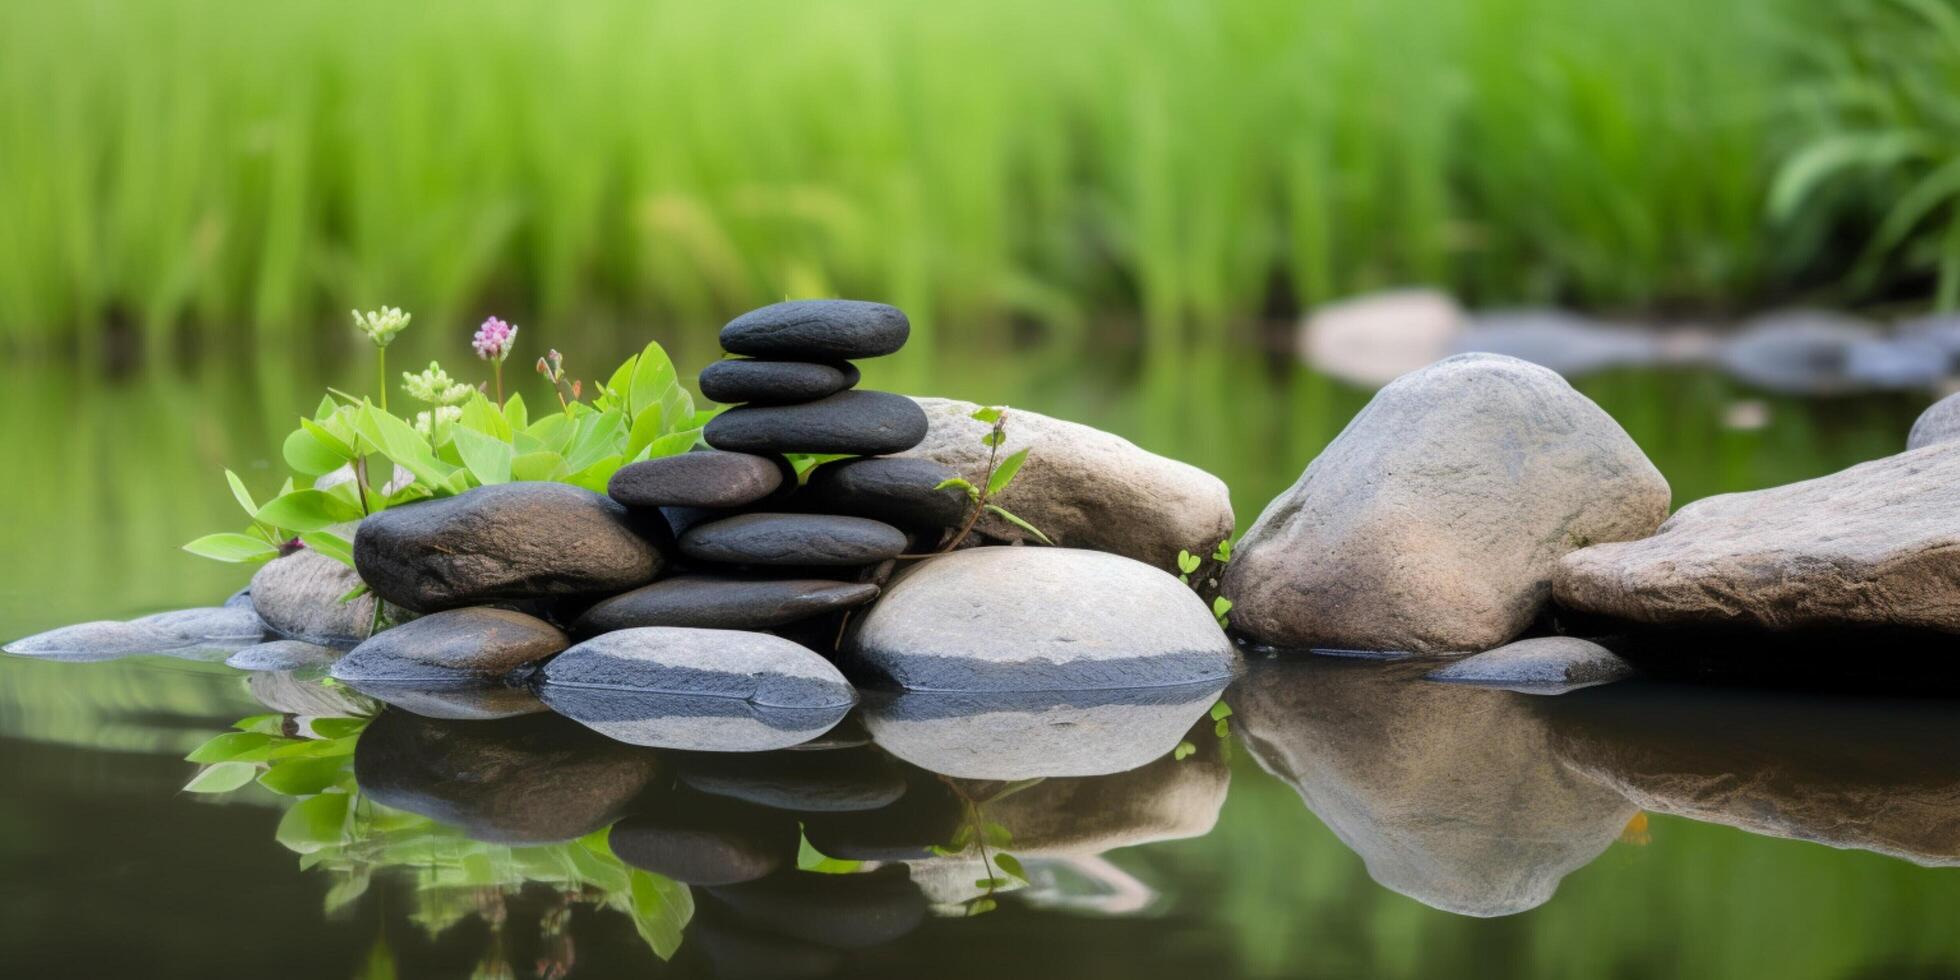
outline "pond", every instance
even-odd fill
[[[247,675],[207,659],[141,657],[94,664],[0,658],[0,734],[12,784],[0,800],[0,947],[22,975],[571,976],[1171,976],[1943,976],[1959,972],[1960,714],[1948,701],[1630,682],[1551,698],[1425,682],[1417,665],[1255,654],[1215,708],[1219,691],[1010,706],[975,724],[975,709],[871,699],[810,746],[754,754],[654,749],[580,705],[474,721],[432,719],[394,706],[365,721],[358,694],[297,675]],[[0,422],[18,470],[6,483],[0,636],[219,602],[245,575],[176,550],[188,538],[237,523],[219,470],[271,483],[278,441],[324,383],[356,372],[321,357],[167,364],[115,380],[52,365],[11,365],[0,379]],[[867,384],[1024,407],[1107,429],[1216,473],[1230,484],[1241,532],[1369,396],[1268,357],[1214,355],[1164,377],[1132,365],[976,356],[868,368]],[[1709,373],[1602,374],[1578,385],[1621,422],[1671,482],[1676,505],[1712,494],[1790,482],[1898,451],[1923,396],[1801,401],[1757,394]],[[1025,887],[1000,867],[931,848],[978,840],[1018,860]],[[679,885],[742,861],[784,866],[758,883]],[[212,770],[183,758],[241,723],[239,736],[202,751]],[[635,718],[673,720],[671,710],[639,706]]]

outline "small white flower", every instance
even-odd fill
[[[403,390],[411,397],[426,404],[441,406],[455,406],[467,401],[475,390],[472,386],[454,381],[440,366],[438,362],[431,361],[428,369],[416,374],[403,372]]]
[[[384,307],[379,310],[363,313],[357,310],[352,312],[355,325],[378,347],[385,347],[403,330],[409,325],[412,315],[393,307]]]
[[[462,416],[462,408],[449,405],[440,405],[431,410],[426,410],[417,413],[414,426],[422,434],[433,438],[442,427],[459,421]]]

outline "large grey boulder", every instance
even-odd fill
[[[1565,557],[1557,569],[1556,598],[1569,607],[1650,624],[1727,625],[1780,629],[1833,625],[1881,625],[1960,631],[1960,572],[1955,560],[1960,537],[1960,443],[1942,443],[1857,465],[1832,475],[1775,488],[1709,497],[1682,508],[1649,539],[1591,546]]]
[[[914,691],[993,692],[1065,691],[1198,685],[1228,677],[1234,664],[1233,649],[1203,601],[1176,578],[1140,562],[1112,554],[1067,548],[993,547],[961,551],[925,560],[900,573],[865,617],[853,644],[856,667],[898,687]]]
[[[1666,518],[1669,485],[1615,421],[1549,369],[1496,355],[1466,353],[1411,373],[1382,389],[1290,488],[1273,501],[1241,541],[1223,580],[1222,592],[1235,602],[1233,626],[1269,644],[1435,653],[1490,649],[1518,636],[1540,612],[1549,596],[1553,566],[1562,555],[1588,544],[1643,537]]]
[[[1954,394],[1941,399],[1925,410],[1915,421],[1908,435],[1907,449],[1911,450],[1960,438],[1960,394]]]
[[[345,563],[307,548],[268,562],[254,574],[249,591],[254,610],[272,631],[283,637],[321,645],[345,648],[366,640],[372,630],[377,599],[371,591],[344,603],[341,599],[363,583],[359,575]]]
[[[1226,697],[1235,708],[1234,729],[1258,764],[1296,789],[1305,804],[1344,844],[1360,855],[1374,881],[1432,907],[1471,916],[1497,916],[1526,911],[1550,900],[1561,878],[1591,861],[1615,841],[1637,809],[1618,795],[1568,770],[1552,757],[1547,727],[1526,705],[1553,700],[1419,680],[1425,664],[1309,657],[1256,663]]]
[[[1952,710],[1938,701],[1864,698],[1702,687],[1619,685],[1537,702],[1549,720],[1554,755],[1570,769],[1617,792],[1645,810],[1736,827],[1752,833],[1885,854],[1930,867],[1960,867],[1960,754],[1955,754]]]
[[[1233,532],[1234,520],[1228,490],[1223,481],[1196,467],[1143,450],[1121,437],[1086,426],[1014,408],[1008,412],[1000,458],[1027,448],[1031,452],[1016,478],[993,502],[1036,526],[1057,545],[1116,553],[1163,569],[1173,568],[1179,551],[1208,552]],[[927,459],[948,467],[978,486],[985,482],[990,449],[981,442],[991,426],[970,417],[981,406],[951,399],[916,398],[930,422],[924,442],[902,455]],[[1030,541],[1027,532],[989,513],[976,524],[978,534],[998,542]]]
[[[665,563],[652,541],[666,533],[657,512],[633,512],[603,495],[565,484],[528,482],[482,486],[457,495],[392,508],[363,519],[352,543],[359,575],[380,598],[417,612],[527,599],[612,594],[650,583]]]

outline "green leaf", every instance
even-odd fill
[[[562,413],[551,413],[532,422],[524,432],[538,440],[539,444],[548,450],[562,453],[578,430],[577,421]]]
[[[1173,756],[1176,761],[1181,761],[1190,756],[1196,752],[1196,747],[1191,741],[1181,741],[1174,749]]]
[[[981,897],[973,900],[967,905],[966,916],[971,917],[981,915],[993,911],[998,907],[996,901],[989,897]]]
[[[369,724],[370,719],[361,717],[316,717],[311,720],[310,727],[313,733],[325,739],[339,739],[357,735]]]
[[[646,448],[662,435],[662,422],[663,414],[657,405],[650,410],[641,412],[635,415],[628,436],[626,448],[624,455],[630,458],[636,457],[642,449]]]
[[[581,470],[566,477],[564,482],[590,490],[596,493],[605,493],[611,477],[624,464],[624,457],[616,454],[601,459]]]
[[[254,516],[259,508],[239,477],[227,468],[224,472],[232,494],[246,514]]]
[[[303,422],[301,427],[288,434],[282,446],[282,456],[292,471],[311,477],[316,477],[333,471],[345,463],[348,458],[332,450]]]
[[[1055,543],[1038,529],[1019,517],[994,504],[986,504],[986,509],[1026,531],[1044,544],[1053,547]]]
[[[300,539],[307,547],[323,555],[334,559],[350,567],[355,567],[350,541],[335,533],[328,531],[310,531],[301,534]]]
[[[356,600],[369,592],[368,587],[365,582],[358,584],[341,595],[336,601],[338,604],[345,604]]]
[[[443,487],[455,468],[438,460],[427,440],[408,423],[368,403],[363,403],[355,419],[356,431],[377,451],[394,463],[413,473],[419,481],[432,488]]]
[[[258,768],[254,764],[245,762],[225,762],[206,767],[198,772],[182,789],[187,792],[213,794],[231,792],[250,782]]]
[[[482,392],[478,391],[462,407],[461,426],[501,442],[508,443],[512,437],[512,427],[506,417]]]
[[[503,412],[505,419],[513,432],[524,430],[529,424],[527,405],[520,393],[513,393],[504,401]]]
[[[564,460],[558,453],[549,451],[540,451],[518,455],[512,461],[512,478],[518,481],[546,481],[554,479],[563,468]]]
[[[186,757],[186,761],[205,764],[232,761],[260,761],[283,740],[258,732],[228,732],[209,739]]]
[[[239,731],[256,732],[271,735],[282,734],[285,717],[282,713],[265,713],[246,717],[233,724],[233,728]]]
[[[1000,419],[1004,410],[1001,406],[981,407],[970,414],[970,418],[990,425]]]
[[[1221,617],[1225,616],[1234,605],[1231,600],[1223,596],[1218,596],[1213,600],[1212,609],[1214,616]]]
[[[1775,175],[1768,197],[1766,211],[1773,222],[1790,220],[1814,189],[1845,171],[1880,168],[1934,151],[1928,134],[1914,130],[1901,130],[1878,133],[1857,132],[1830,136],[1813,142],[1788,158]]]
[[[800,839],[797,863],[799,870],[818,873],[833,874],[853,873],[861,869],[864,862],[832,858],[821,853],[808,841],[807,836]]]
[[[958,488],[970,492],[975,489],[972,483],[961,477],[954,477],[942,481],[932,488],[936,491],[951,488]]]
[[[650,342],[635,359],[630,384],[630,396],[627,403],[627,410],[635,419],[650,407],[663,404],[672,391],[679,388],[678,378],[671,359],[658,342]],[[691,413],[671,413],[662,411],[665,418],[676,421]]]
[[[647,451],[646,458],[658,458],[683,454],[691,450],[700,439],[700,429],[689,429],[666,434],[655,439],[646,447]]]
[[[278,549],[261,539],[237,532],[227,532],[203,536],[182,546],[185,551],[205,557],[232,563],[261,562],[278,556]]]
[[[309,488],[290,492],[274,499],[261,507],[256,516],[258,522],[275,527],[301,532],[319,530],[338,524],[358,520],[363,516],[359,506],[324,491]]]
[[[343,842],[350,808],[350,797],[344,793],[330,792],[308,798],[288,809],[278,824],[274,839],[289,849],[301,854],[308,854]]]
[[[587,416],[580,419],[579,430],[564,453],[568,470],[574,473],[582,471],[609,455],[619,454],[624,445],[627,433],[625,417],[620,410],[613,409]]]
[[[511,482],[514,451],[511,445],[489,434],[464,426],[452,429],[452,441],[469,473],[482,485],[491,485]]]
[[[999,446],[1004,439],[1004,433],[999,430],[991,430],[981,438],[982,444],[991,448]]]
[[[1000,462],[989,480],[987,492],[989,496],[998,494],[1007,488],[1028,457],[1029,448],[1023,448]]]
[[[1215,550],[1212,556],[1213,560],[1222,563],[1227,563],[1231,560],[1232,552],[1232,541],[1228,538],[1221,541]]]
[[[993,862],[997,868],[1025,883],[1030,881],[1022,865],[1014,855],[1005,853],[998,853],[993,856]]]
[[[1012,845],[1012,834],[1003,824],[989,821],[982,828],[983,838],[986,843],[996,848],[1005,848]]]
[[[1222,739],[1230,736],[1230,727],[1229,720],[1225,719],[1218,719],[1214,726],[1214,732],[1215,736]]]
[[[1227,703],[1221,700],[1213,705],[1209,712],[1209,717],[1215,720],[1221,720],[1232,715],[1233,711]]]
[[[277,793],[290,796],[306,796],[320,793],[334,785],[343,772],[347,771],[347,758],[342,755],[281,762],[270,767],[259,778],[260,784]]]
[[[629,874],[630,914],[641,937],[662,960],[670,959],[680,946],[683,930],[693,914],[693,901],[688,888],[661,876],[636,869]]]
[[[1181,572],[1187,575],[1196,572],[1202,562],[1199,557],[1191,554],[1186,550],[1180,550],[1177,559],[1177,565]]]
[[[997,877],[975,879],[974,886],[978,888],[991,890],[1005,887],[1012,883],[1009,879]]]

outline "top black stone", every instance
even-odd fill
[[[775,304],[742,314],[723,327],[718,338],[727,352],[768,359],[817,360],[855,359],[888,355],[900,349],[909,337],[910,325],[905,313],[887,304],[850,300],[803,300]]]

